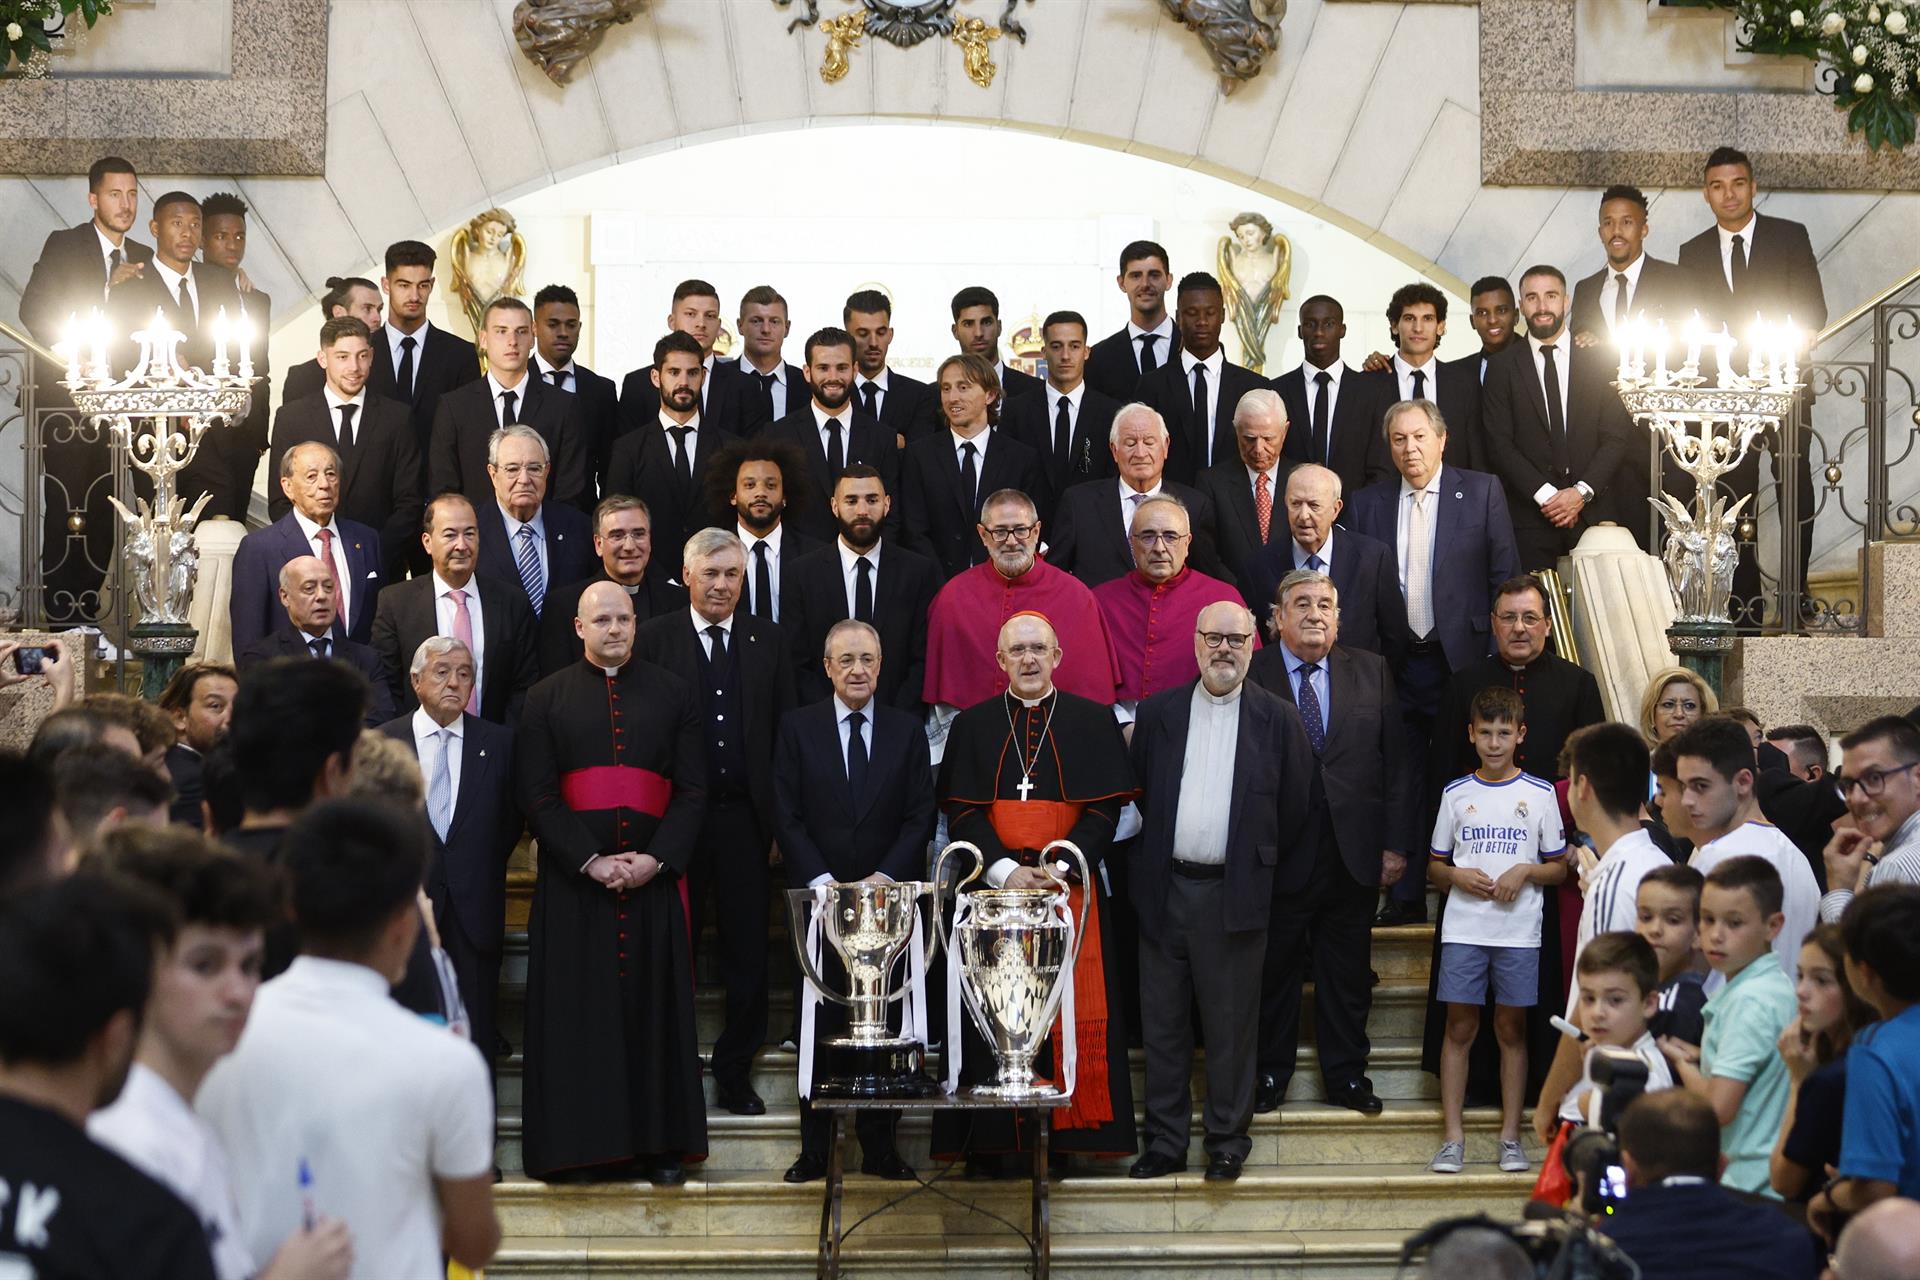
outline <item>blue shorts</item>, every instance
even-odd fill
[[[1436,997],[1441,1002],[1481,1006],[1485,1003],[1490,974],[1496,1005],[1528,1009],[1538,1003],[1539,952],[1537,947],[1496,947],[1473,943],[1442,943]]]

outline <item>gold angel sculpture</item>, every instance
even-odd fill
[[[1223,290],[1226,309],[1241,342],[1241,363],[1255,372],[1263,372],[1265,339],[1290,293],[1291,245],[1285,234],[1276,233],[1270,221],[1259,213],[1243,212],[1229,222],[1229,234],[1219,238],[1217,272]]]
[[[486,307],[498,297],[520,294],[526,249],[513,215],[502,209],[491,208],[473,218],[454,233],[450,248],[454,288],[475,335],[480,332]]]

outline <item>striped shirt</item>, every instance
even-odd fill
[[[1587,883],[1577,934],[1575,957],[1576,972],[1570,975],[1567,1017],[1573,1019],[1578,1000],[1577,962],[1580,953],[1593,938],[1603,933],[1637,929],[1637,892],[1641,879],[1656,867],[1672,865],[1672,860],[1655,845],[1644,829],[1637,829],[1613,843],[1595,867]]]
[[[1872,866],[1867,878],[1867,887],[1878,887],[1891,884],[1920,884],[1920,813],[1915,813],[1905,820],[1886,844],[1879,862]],[[1833,888],[1821,898],[1820,919],[1827,922],[1838,922],[1856,894],[1850,888]]]

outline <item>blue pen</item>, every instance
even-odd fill
[[[302,1202],[303,1229],[310,1232],[316,1227],[317,1219],[312,1194],[312,1177],[308,1161],[303,1156],[298,1165],[298,1178]]]

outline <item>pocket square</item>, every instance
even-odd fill
[[[377,578],[379,575],[379,570],[370,570],[366,576],[369,580]]]

